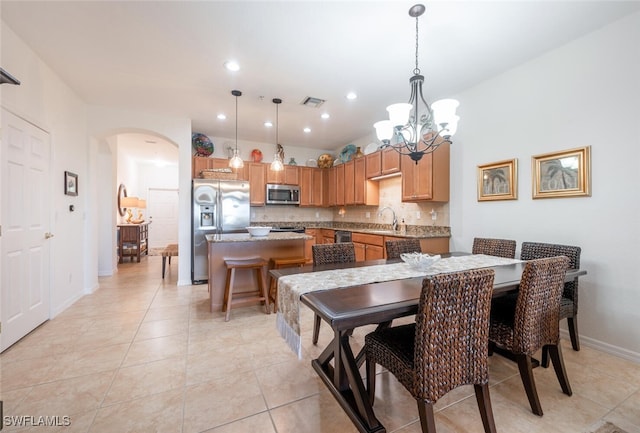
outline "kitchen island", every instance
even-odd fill
[[[210,312],[222,311],[226,274],[225,259],[242,259],[259,256],[267,260],[275,258],[280,258],[296,256],[304,256],[305,250],[305,241],[312,237],[302,233],[282,232],[272,232],[265,236],[255,237],[247,233],[218,234],[206,235],[208,246],[208,261],[209,265],[208,284],[210,300]],[[241,272],[236,275],[234,293],[254,291],[257,283],[253,274],[248,272]]]

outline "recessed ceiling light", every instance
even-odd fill
[[[217,115],[217,118],[220,120],[224,120],[226,119],[226,115],[222,113],[221,113]]]
[[[352,100],[353,100],[357,99],[357,94],[354,92],[349,92],[346,96],[347,99]]]
[[[327,113],[323,113],[321,116],[322,119],[329,119],[330,117],[331,116]]]
[[[233,60],[229,60],[224,63],[225,68],[230,71],[238,71],[240,68],[239,64],[235,61]]]
[[[264,124],[264,126],[269,128],[273,126],[273,123],[270,121],[265,121]]]
[[[302,130],[306,133],[310,133],[311,131],[312,130],[308,127],[306,127]]]

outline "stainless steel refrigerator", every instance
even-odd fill
[[[191,278],[193,284],[202,284],[208,282],[208,245],[204,235],[240,232],[246,232],[245,227],[250,225],[250,206],[249,181],[223,180],[194,179],[192,183],[192,255]]]

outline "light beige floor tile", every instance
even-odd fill
[[[249,432],[264,433],[277,433],[273,425],[271,418],[267,412],[265,412],[245,418],[235,422],[205,431],[208,433],[245,433]]]
[[[114,371],[106,372],[52,382],[41,385],[34,386],[28,396],[18,406],[16,415],[53,416],[67,416],[84,413],[98,408],[102,402],[114,376]]]
[[[113,370],[120,367],[127,351],[129,350],[129,343],[109,346],[74,351],[55,356],[52,368],[49,373],[50,380],[63,379],[87,375],[100,372]]]
[[[106,405],[134,399],[170,390],[179,389],[183,388],[185,384],[186,374],[185,361],[184,357],[178,357],[121,368],[117,373],[112,385],[105,398],[104,403]]]
[[[89,432],[94,433],[178,433],[182,431],[183,389],[177,389],[101,408],[98,412]]]
[[[260,384],[262,392],[269,408],[274,408],[319,393],[323,385],[320,379],[309,363],[303,362],[296,359],[277,364],[270,365],[263,368],[257,368],[255,372]]]
[[[187,362],[187,385],[191,385],[203,382],[208,382],[219,378],[232,377],[242,377],[248,375],[253,375],[253,365],[251,356],[248,350],[248,344],[243,345],[227,346],[213,345],[208,348],[188,355]]]
[[[2,363],[1,367],[0,386],[3,392],[20,388],[28,387],[47,382],[49,378],[49,373],[52,369],[54,365],[51,358],[40,358],[28,359],[17,362],[6,363]]]
[[[189,317],[189,305],[179,305],[177,306],[173,306],[157,308],[150,308],[145,314],[143,322],[149,322],[157,320],[172,320],[170,319],[179,320],[183,319],[188,321]]]
[[[184,334],[168,336],[136,341],[132,343],[123,363],[123,367],[175,357],[184,357],[186,352],[188,335]]]
[[[185,397],[184,416],[183,433],[192,433],[204,431],[266,411],[266,405],[257,380],[252,372],[241,377],[229,377],[210,382],[203,383],[187,387]]]
[[[324,433],[329,432],[352,433],[357,433],[358,431],[342,409],[328,391],[327,391],[303,399],[271,410],[271,415],[278,433],[297,433],[301,432],[310,433]]]
[[[614,418],[621,423],[623,422],[627,425],[633,425],[636,430],[640,431],[640,391],[636,391],[635,393],[615,408],[606,418]],[[632,429],[628,428],[626,429],[630,430]]]
[[[156,320],[147,322],[143,322],[140,326],[136,335],[134,341],[138,341],[147,339],[177,335],[188,335],[189,321],[185,317],[184,319],[178,319]]]

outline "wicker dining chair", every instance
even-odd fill
[[[527,396],[533,413],[539,416],[543,415],[534,380],[532,362],[532,355],[543,347],[549,351],[558,380],[564,393],[570,396],[572,395],[562,356],[559,335],[559,320],[560,300],[566,271],[569,264],[569,258],[562,256],[528,261],[525,265],[515,304],[507,297],[495,299],[492,304],[489,331],[489,352],[492,353],[497,346],[514,355]]]
[[[472,254],[482,254],[507,258],[515,258],[516,244],[516,240],[487,238],[481,238],[475,237],[473,243],[472,250]]]
[[[438,275],[424,279],[415,323],[393,327],[379,329],[365,336],[367,388],[372,406],[375,399],[376,364],[381,365],[394,375],[416,400],[423,432],[435,433],[435,423],[433,406],[438,399],[460,385],[473,384],[485,432],[496,432],[489,391],[488,354],[488,323],[495,271],[486,268]]]
[[[400,239],[402,240],[385,241],[386,257],[388,259],[396,259],[400,258],[400,254],[407,253],[422,252],[420,242],[418,239]]]
[[[521,249],[521,254],[520,258],[523,260],[529,260],[563,255],[569,258],[569,269],[580,269],[580,262],[581,248],[576,246],[530,242],[523,242]],[[573,350],[580,351],[577,316],[578,312],[578,278],[576,277],[573,281],[567,282],[564,285],[560,306],[559,320],[566,319]],[[548,353],[543,351],[542,363],[544,367],[548,367]]]
[[[356,261],[355,254],[355,245],[351,242],[345,242],[341,243],[321,244],[312,245],[312,252],[313,264],[314,266],[339,263],[351,263]],[[318,342],[321,319],[316,313],[314,316],[314,325],[312,341],[314,345]]]

